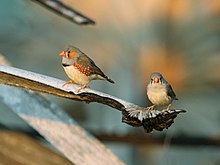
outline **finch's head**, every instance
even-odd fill
[[[153,72],[150,77],[150,83],[153,84],[162,84],[166,83],[166,81],[163,77],[159,72]]]
[[[76,47],[69,45],[66,49],[59,54],[61,56],[65,58],[72,59],[74,58],[81,53],[80,49]]]

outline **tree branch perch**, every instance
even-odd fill
[[[107,105],[122,112],[122,122],[126,123],[133,126],[138,127],[143,126],[143,127],[147,133],[153,131],[153,129],[161,131],[165,128],[168,128],[174,122],[174,118],[176,118],[179,113],[185,112],[187,111],[179,109],[175,110],[161,110],[163,111],[155,110],[146,110],[146,108],[140,107],[132,103],[130,103],[120,99],[107,94],[103,93],[87,88],[82,90],[78,93],[77,91],[80,86],[73,84],[69,84],[63,87],[64,81],[58,79],[43,75],[31,72],[8,66],[0,65],[0,83],[2,84],[15,86],[24,88],[30,90],[46,93],[71,99],[82,101],[89,103],[92,102],[96,102]]]

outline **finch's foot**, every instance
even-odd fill
[[[155,105],[154,105],[147,107],[147,110],[153,110],[155,107]]]
[[[77,92],[81,92],[79,91],[87,87],[88,88],[90,87],[86,85],[89,83],[87,83],[85,84],[78,89]]]
[[[66,85],[71,83],[76,84],[73,80],[68,80],[70,81],[65,81],[65,84],[64,82],[63,87]]]

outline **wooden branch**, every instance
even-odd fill
[[[70,117],[59,107],[45,99],[42,95],[40,95],[34,92],[28,91],[22,89],[9,86],[0,85],[0,100],[3,102],[12,110],[36,130],[55,147],[71,161],[75,164],[80,165],[85,165],[89,164],[94,165],[108,164],[109,165],[113,164],[120,165],[125,164],[121,161],[108,149],[99,141],[90,134],[84,130]],[[17,85],[22,82],[17,82]],[[8,81],[12,81],[9,78]],[[15,78],[13,81],[17,80]]]
[[[89,18],[81,14],[74,9],[69,7],[61,2],[57,0],[31,0],[34,1],[51,10],[55,13],[62,16],[63,17],[77,24],[82,25],[95,24],[95,22]]]
[[[7,66],[0,65],[0,83],[3,84],[15,86],[25,88],[29,90],[51,94],[63,97],[80,101],[84,101],[88,103],[92,102],[96,102],[107,105],[121,111],[122,113],[122,122],[123,122],[136,127],[143,126],[146,132],[150,132],[154,130],[162,131],[164,128],[168,128],[174,121],[174,117],[175,119],[179,113],[185,112],[187,111],[179,109],[177,110],[161,110],[163,111],[155,110],[146,110],[146,108],[140,107],[136,105],[117,98],[107,94],[103,93],[87,88],[82,90],[78,93],[79,86],[74,84],[69,84],[63,87],[64,81],[54,78],[39,74]]]

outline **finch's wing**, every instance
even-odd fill
[[[114,83],[114,81],[107,77],[103,72],[95,63],[91,58],[89,58],[86,54],[82,53],[78,58],[77,60],[79,64],[83,67],[88,69],[89,70],[88,75],[96,74],[99,75],[104,78],[108,81],[112,83]]]
[[[169,96],[174,99],[177,100],[179,99],[177,98],[175,93],[172,88],[170,84],[166,84],[168,85],[166,86],[168,95]]]

